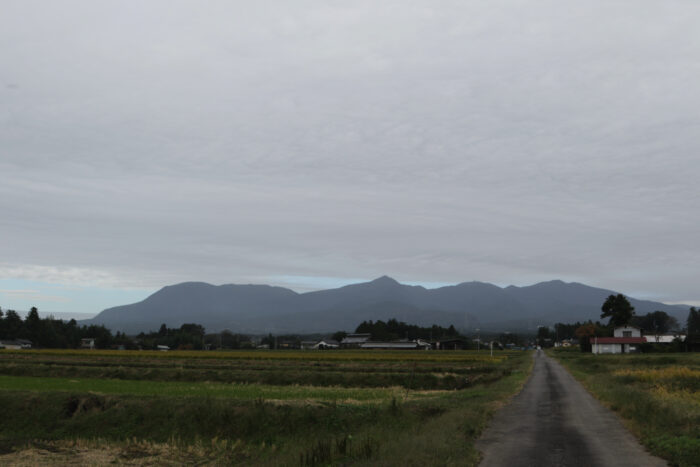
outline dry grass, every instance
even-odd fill
[[[99,439],[77,439],[31,443],[11,453],[0,455],[0,465],[22,467],[49,465],[74,466],[101,466],[106,465],[143,466],[155,465],[164,466],[191,465],[225,465],[227,458],[235,457],[236,451],[240,450],[241,443],[215,439],[207,443],[203,442],[187,445],[176,442],[160,443],[134,439],[123,442],[117,442]]]

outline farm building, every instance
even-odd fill
[[[320,339],[322,340],[304,341],[301,342],[301,350],[317,350],[334,349],[339,348],[340,345],[338,341],[331,339]]]
[[[419,339],[414,341],[405,341],[383,342],[365,342],[360,345],[360,349],[385,350],[430,350],[432,345],[428,342]]]
[[[684,343],[687,335],[681,334],[656,334],[654,335],[647,335],[643,336],[646,340],[647,344],[648,343],[671,344],[677,339]]]
[[[595,337],[591,338],[592,353],[597,354],[602,354],[607,353],[616,354],[636,352],[640,344],[646,343],[646,339],[641,336],[641,332],[639,328],[632,326],[623,326],[614,329],[614,337]]]
[[[0,349],[16,350],[21,349],[31,349],[32,345],[31,341],[24,339],[4,339],[0,341]]]
[[[95,349],[96,345],[95,343],[96,339],[94,338],[84,338],[82,339],[81,340],[81,348],[84,349]]]
[[[338,341],[331,339],[323,339],[321,340],[315,344],[314,348],[317,349],[323,350],[324,349],[335,349],[339,348],[340,344]]]
[[[366,333],[359,333],[357,334],[348,334],[340,343],[340,348],[360,348],[361,345],[369,340],[372,334]]]

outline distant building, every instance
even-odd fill
[[[332,349],[336,349],[340,347],[340,343],[338,341],[331,339],[323,339],[321,340],[315,344],[314,348],[321,350]]]
[[[677,339],[683,342],[687,339],[685,334],[655,334],[653,335],[647,335],[643,336],[646,340],[647,343],[651,343],[668,344],[673,343]]]
[[[170,349],[170,347],[166,345],[157,345],[156,348],[157,350],[162,351],[169,351]]]
[[[385,350],[430,350],[432,345],[428,342],[419,339],[414,341],[403,341],[381,342],[365,342],[360,345],[360,349]]]
[[[80,348],[85,349],[93,349],[96,347],[95,343],[96,339],[94,338],[85,338],[81,339],[81,344]]]
[[[340,343],[340,347],[345,348],[360,348],[363,343],[368,342],[372,334],[366,333],[359,333],[355,334],[348,334]]]
[[[16,350],[27,349],[31,349],[32,345],[31,341],[24,339],[2,339],[0,342],[0,349]]]
[[[338,341],[331,339],[320,339],[322,340],[308,341],[301,341],[301,349],[306,350],[316,350],[335,349],[339,348],[340,344]]]
[[[632,326],[622,326],[614,329],[614,337],[594,337],[590,338],[591,345],[593,354],[612,354],[633,353],[638,351],[639,345],[647,342],[645,338],[641,336],[641,332],[639,328]]]

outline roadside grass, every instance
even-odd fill
[[[700,466],[700,398],[698,394],[700,387],[700,355],[691,353],[657,354],[596,355],[572,351],[555,350],[550,353],[569,369],[574,376],[580,381],[599,399],[622,417],[628,427],[652,453],[665,459],[675,466]]]
[[[320,387],[295,385],[277,386],[208,383],[114,380],[93,380],[61,378],[0,376],[0,403],[6,419],[14,423],[0,425],[0,464],[9,464],[25,456],[26,465],[33,465],[32,459],[53,459],[60,464],[63,455],[89,456],[90,451],[101,450],[110,454],[94,463],[146,464],[160,458],[163,463],[198,463],[236,465],[476,465],[480,457],[473,444],[494,411],[523,385],[532,365],[531,353],[511,353],[492,362],[488,378],[476,378],[465,389],[448,391],[419,391],[406,384],[402,387]],[[371,360],[384,366],[381,354]],[[405,380],[415,376],[411,371],[403,373]]]

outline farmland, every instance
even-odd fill
[[[471,465],[479,460],[473,443],[493,411],[523,384],[532,362],[527,352],[499,352],[492,357],[483,352],[261,351],[219,352],[184,352],[66,351],[0,351],[0,403],[11,423],[0,427],[0,461],[33,464],[39,459],[65,463],[71,459],[85,463],[148,463],[156,459],[162,463],[200,462],[267,465],[392,464],[412,465],[433,464],[437,458],[447,465]]]
[[[600,400],[622,417],[626,425],[652,453],[669,460],[673,466],[697,466],[700,458],[700,355],[696,353],[603,355],[584,354],[574,351],[558,350],[550,353],[564,364],[579,381]]]

